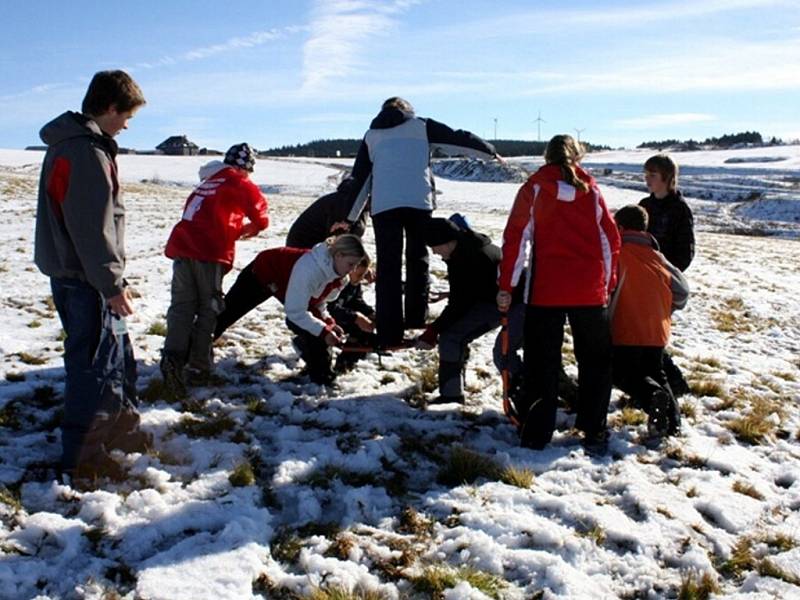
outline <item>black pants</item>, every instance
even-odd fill
[[[334,380],[335,376],[331,366],[331,350],[322,337],[316,336],[286,319],[286,324],[295,335],[294,341],[307,368],[308,375],[312,382],[320,384],[329,384]]]
[[[578,365],[578,401],[576,427],[590,436],[605,430],[612,383],[611,376],[611,343],[607,309],[603,307],[548,307],[528,306],[525,319],[524,363],[525,367],[525,405],[519,407],[527,416],[523,433],[523,444],[541,448],[550,441],[555,428],[561,354],[566,318],[572,329],[575,355]]]
[[[680,420],[680,408],[674,397],[663,367],[664,353],[663,347],[628,346],[614,346],[613,351],[613,384],[631,397],[635,406],[644,410],[649,414],[651,406],[650,401],[654,393],[661,391],[667,392],[672,400],[672,404],[669,416],[671,430],[677,430]]]
[[[422,231],[425,224],[430,218],[431,211],[409,208],[397,208],[373,215],[377,260],[376,301],[376,325],[379,342],[384,345],[392,345],[401,342],[405,328],[425,327],[428,309],[429,275],[428,250],[423,240]],[[405,291],[402,284],[402,266],[404,235],[406,271]]]
[[[247,313],[272,296],[271,291],[264,288],[253,273],[251,263],[243,269],[232,286],[225,295],[224,301],[225,307],[222,313],[218,315],[213,339],[219,338],[225,330]]]

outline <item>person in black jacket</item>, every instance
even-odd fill
[[[495,302],[497,291],[497,270],[501,257],[501,251],[488,237],[470,230],[462,230],[449,219],[433,218],[426,223],[423,233],[424,242],[446,262],[449,282],[448,304],[437,319],[430,323],[418,340],[418,347],[431,348],[438,342],[439,352],[439,396],[428,404],[451,403],[464,403],[462,384],[462,372],[468,356],[469,343],[484,334],[498,327],[500,322],[500,315]]]
[[[648,232],[655,237],[659,245],[659,249],[669,262],[685,272],[693,260],[695,249],[695,243],[693,214],[677,186],[678,178],[678,166],[670,156],[660,153],[648,159],[644,166],[644,176],[650,195],[638,203],[648,212]]]
[[[447,154],[469,155],[488,160],[500,158],[493,146],[470,132],[452,129],[445,124],[429,119],[417,117],[411,104],[402,98],[394,97],[386,100],[365,135],[354,164],[352,174],[355,184],[352,196],[357,196],[347,221],[354,224],[364,211],[368,195],[375,234],[377,261],[376,304],[376,326],[381,346],[392,346],[402,341],[405,329],[423,328],[427,317],[429,282],[427,249],[421,233],[435,206],[433,178],[430,166],[430,157],[435,148]],[[405,287],[401,284],[405,241]]]
[[[374,333],[374,309],[363,300],[362,281],[372,282],[369,257],[364,257],[355,269],[350,272],[348,282],[335,300],[328,304],[328,311],[348,336],[347,343],[373,348],[377,346],[377,339]],[[342,351],[338,356],[334,368],[335,372],[345,372],[351,370],[359,360],[365,356],[365,352]]]
[[[672,158],[664,153],[650,157],[644,164],[644,176],[650,195],[638,203],[648,212],[648,225],[647,230],[658,242],[659,249],[669,262],[682,271],[686,270],[692,262],[695,251],[695,243],[693,214],[678,188],[679,167]],[[689,386],[679,368],[668,353],[663,353],[663,367],[673,394],[676,398],[689,392]]]
[[[289,230],[286,240],[286,247],[305,248],[310,248],[338,231],[340,233],[348,232],[360,237],[364,234],[366,223],[367,211],[362,212],[351,224],[346,221],[356,199],[351,195],[354,185],[354,180],[348,176],[339,184],[336,191],[318,198],[297,217]]]

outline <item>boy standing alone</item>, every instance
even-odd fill
[[[50,277],[53,299],[66,335],[64,346],[65,380],[61,467],[62,474],[87,479],[105,476],[117,479],[125,474],[108,453],[110,449],[143,450],[150,437],[138,430],[135,361],[123,318],[133,314],[131,297],[123,277],[125,266],[124,232],[125,228],[125,207],[121,197],[116,160],[118,147],[113,138],[128,126],[128,122],[145,102],[141,89],[126,72],[115,70],[95,73],[83,101],[81,113],[67,111],[43,127],[39,136],[48,146],[41,173],[36,222],[35,263],[42,273]]]
[[[199,381],[207,379],[212,367],[212,343],[217,317],[223,310],[222,278],[233,266],[236,240],[255,236],[268,226],[267,202],[257,186],[249,178],[254,169],[256,153],[247,143],[232,145],[218,171],[207,175],[186,201],[182,218],[174,227],[167,243],[165,254],[174,261],[170,305],[167,315],[167,333],[162,353],[161,370],[167,387],[174,396],[185,395],[184,367],[188,365],[191,375]],[[250,220],[243,224],[245,215]]]

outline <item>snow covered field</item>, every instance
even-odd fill
[[[140,295],[129,323],[138,357],[144,427],[157,438],[153,452],[118,456],[131,472],[127,482],[78,491],[54,482],[52,467],[60,452],[57,426],[63,382],[60,332],[47,281],[32,265],[32,236],[41,153],[0,150],[0,294],[3,313],[0,356],[0,598],[238,599],[243,598],[673,598],[704,576],[719,598],[800,598],[800,244],[800,148],[677,154],[698,228],[698,254],[688,273],[693,292],[687,309],[676,314],[672,351],[694,389],[683,400],[683,433],[655,450],[641,444],[645,420],[615,392],[612,404],[612,455],[602,460],[585,455],[571,429],[573,416],[562,411],[553,445],[541,452],[521,449],[500,408],[500,381],[491,364],[492,335],[475,343],[467,374],[468,406],[414,407],[430,390],[436,354],[415,349],[367,359],[329,391],[291,379],[300,370],[278,303],[272,299],[232,328],[216,351],[219,382],[192,390],[191,402],[169,403],[160,392],[158,362],[171,270],[162,247],[205,157],[120,156],[128,209],[128,277]],[[293,217],[318,195],[331,189],[347,160],[259,160],[254,178],[269,196],[272,225],[264,235],[238,244],[236,267],[241,268],[263,247],[281,245]],[[476,229],[498,241],[518,184],[438,179],[440,215],[463,211]],[[585,162],[599,174],[604,195],[613,209],[643,197],[639,174],[648,152],[613,152],[589,156]],[[445,264],[432,258],[433,276],[441,279]],[[566,349],[567,371],[575,373],[571,350]],[[737,230],[780,235],[730,235]],[[733,196],[738,185],[755,196]],[[785,157],[769,162],[727,161]]]

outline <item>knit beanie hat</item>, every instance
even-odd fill
[[[256,158],[256,153],[254,149],[246,143],[240,143],[232,146],[225,154],[224,163],[232,166],[241,168],[247,171],[253,172]]]
[[[440,218],[431,218],[425,225],[423,231],[423,236],[425,244],[432,247],[444,244],[457,239],[461,230],[458,226],[448,219]]]

